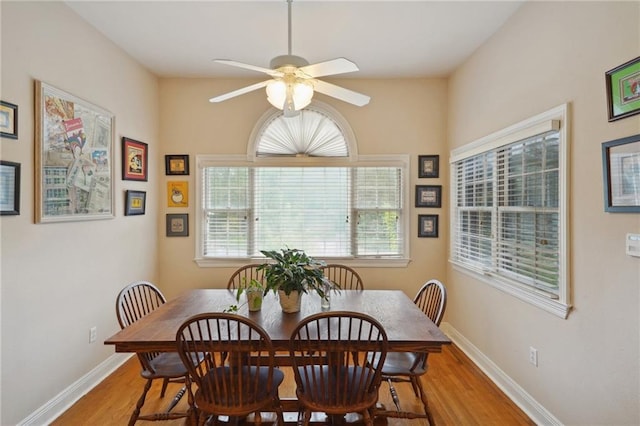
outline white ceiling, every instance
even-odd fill
[[[344,56],[356,63],[361,71],[339,77],[373,78],[447,76],[503,25],[525,0],[505,1],[367,1],[295,0],[292,4],[292,54],[304,57],[310,64]],[[228,59],[268,68],[272,57],[288,54],[286,0],[234,1],[66,1],[68,5],[87,21],[150,70],[159,76],[188,77],[258,77],[258,72],[213,63],[211,59]]]

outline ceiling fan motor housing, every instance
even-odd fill
[[[276,70],[282,67],[289,66],[298,68],[309,65],[309,62],[305,59],[301,57],[294,55],[282,55],[276,57],[271,60],[270,64],[270,68]]]

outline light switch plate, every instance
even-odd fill
[[[640,257],[640,234],[636,234],[628,233],[626,236],[626,254],[631,256]]]

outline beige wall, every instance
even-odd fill
[[[437,154],[446,159],[446,81],[442,79],[399,80],[332,80],[337,84],[368,94],[373,98],[368,106],[360,108],[318,95],[318,99],[333,106],[349,123],[357,139],[359,154],[411,154],[410,217],[411,262],[407,268],[358,268],[368,288],[400,288],[412,296],[429,277],[445,279],[446,237],[447,223],[443,209],[414,209],[413,204],[413,189],[416,183],[446,184],[448,177],[446,163],[441,171],[441,179],[417,180],[417,155],[422,154]],[[194,262],[195,234],[195,155],[200,154],[246,154],[251,131],[261,116],[270,108],[263,89],[219,104],[210,104],[207,98],[256,82],[252,80],[172,79],[162,79],[161,84],[161,154],[189,154],[192,161],[191,173],[188,178],[164,177],[162,181],[175,180],[189,180],[191,204],[188,209],[166,208],[166,195],[160,213],[190,213],[190,238],[164,238],[164,223],[159,224],[159,281],[171,297],[188,288],[199,287],[225,287],[233,268],[200,268]],[[417,214],[426,212],[439,213],[441,238],[417,238]],[[443,203],[447,202],[447,192],[444,191]]]
[[[566,321],[524,303],[453,270],[448,273],[450,296],[446,320],[558,419],[567,425],[640,425],[640,341],[640,259],[625,255],[624,240],[627,232],[640,232],[640,217],[636,214],[604,213],[601,156],[601,142],[640,133],[640,115],[608,124],[604,72],[640,54],[640,2],[527,2],[506,24],[503,28],[452,76],[449,88],[449,141],[452,149],[565,102],[571,103],[572,133],[570,148],[570,253],[574,310]],[[538,348],[539,364],[537,368],[528,363],[528,346]]]
[[[268,106],[260,91],[219,104],[208,104],[208,97],[245,85],[247,80],[166,79],[158,81],[60,3],[1,2],[2,43],[1,99],[20,105],[20,140],[0,140],[2,158],[23,163],[21,216],[1,217],[2,412],[0,424],[15,424],[45,404],[114,352],[99,343],[118,329],[113,308],[115,296],[123,285],[137,279],[154,279],[170,298],[187,288],[224,286],[231,269],[198,268],[193,261],[195,154],[243,154],[253,126]],[[410,209],[412,263],[407,268],[361,269],[368,288],[399,287],[411,295],[428,276],[443,279],[451,292],[446,320],[560,421],[567,424],[639,424],[639,261],[624,255],[623,240],[625,232],[640,232],[639,215],[603,213],[600,155],[600,142],[640,133],[640,117],[607,123],[603,72],[635,56],[640,52],[639,3],[529,2],[449,80],[338,80],[334,82],[373,96],[370,106],[359,108],[318,96],[339,110],[353,127],[360,154],[411,153],[411,190],[418,183],[416,166],[419,153],[441,155],[441,179],[427,181],[444,185],[443,206],[449,203],[447,151],[564,102],[572,103],[571,178],[571,252],[574,310],[566,321],[554,317],[447,268],[448,209]],[[116,115],[116,216],[114,220],[36,225],[33,221],[33,82],[35,77],[110,110]],[[163,154],[190,154],[192,162],[190,181],[191,203],[189,209],[167,209]],[[127,136],[149,143],[150,159],[149,183],[120,181],[120,136]],[[191,238],[165,238],[165,213],[188,212],[191,219]],[[123,217],[123,193],[125,189],[147,190],[148,202],[146,216]],[[440,213],[441,223],[439,239],[416,239],[417,214],[424,211]],[[527,364],[528,346],[539,349],[539,368]],[[89,327],[98,325],[98,343],[88,344]],[[72,44],[72,55],[61,48]]]
[[[22,163],[21,212],[19,216],[1,216],[1,230],[2,400],[0,425],[14,425],[43,405],[113,354],[113,349],[101,343],[118,329],[114,311],[115,296],[121,287],[135,279],[156,279],[157,206],[160,170],[158,152],[158,80],[109,42],[61,3],[10,2],[2,1],[1,6],[2,73],[1,78],[1,99],[19,105],[19,140],[0,139],[1,159]],[[113,165],[115,169],[115,219],[85,222],[34,224],[34,169],[34,78],[43,81],[111,111],[116,117]],[[120,136],[126,136],[149,143],[150,164],[149,183],[122,181],[120,177]],[[149,201],[146,216],[123,217],[124,189],[146,190]],[[89,328],[97,325],[97,341],[89,345]]]

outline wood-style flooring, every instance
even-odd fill
[[[444,347],[442,353],[429,355],[429,372],[422,377],[436,424],[458,426],[488,425],[529,426],[535,424],[490,381],[455,345]],[[145,383],[139,374],[140,368],[137,358],[133,357],[53,422],[51,426],[86,425],[126,425]],[[161,382],[157,381],[150,390],[143,411],[163,411],[180,388],[180,384],[170,384],[165,397],[159,398]],[[399,383],[395,384],[401,403],[402,409],[421,412],[421,401],[414,396],[410,383]],[[427,421],[423,419],[376,419],[376,426],[427,425]],[[295,396],[295,385],[291,372],[285,370],[286,379],[279,389],[281,398]],[[180,426],[189,424],[183,419],[150,423],[139,420],[138,425]],[[380,402],[388,408],[394,407],[385,382],[380,391]],[[174,410],[187,410],[186,395]]]

